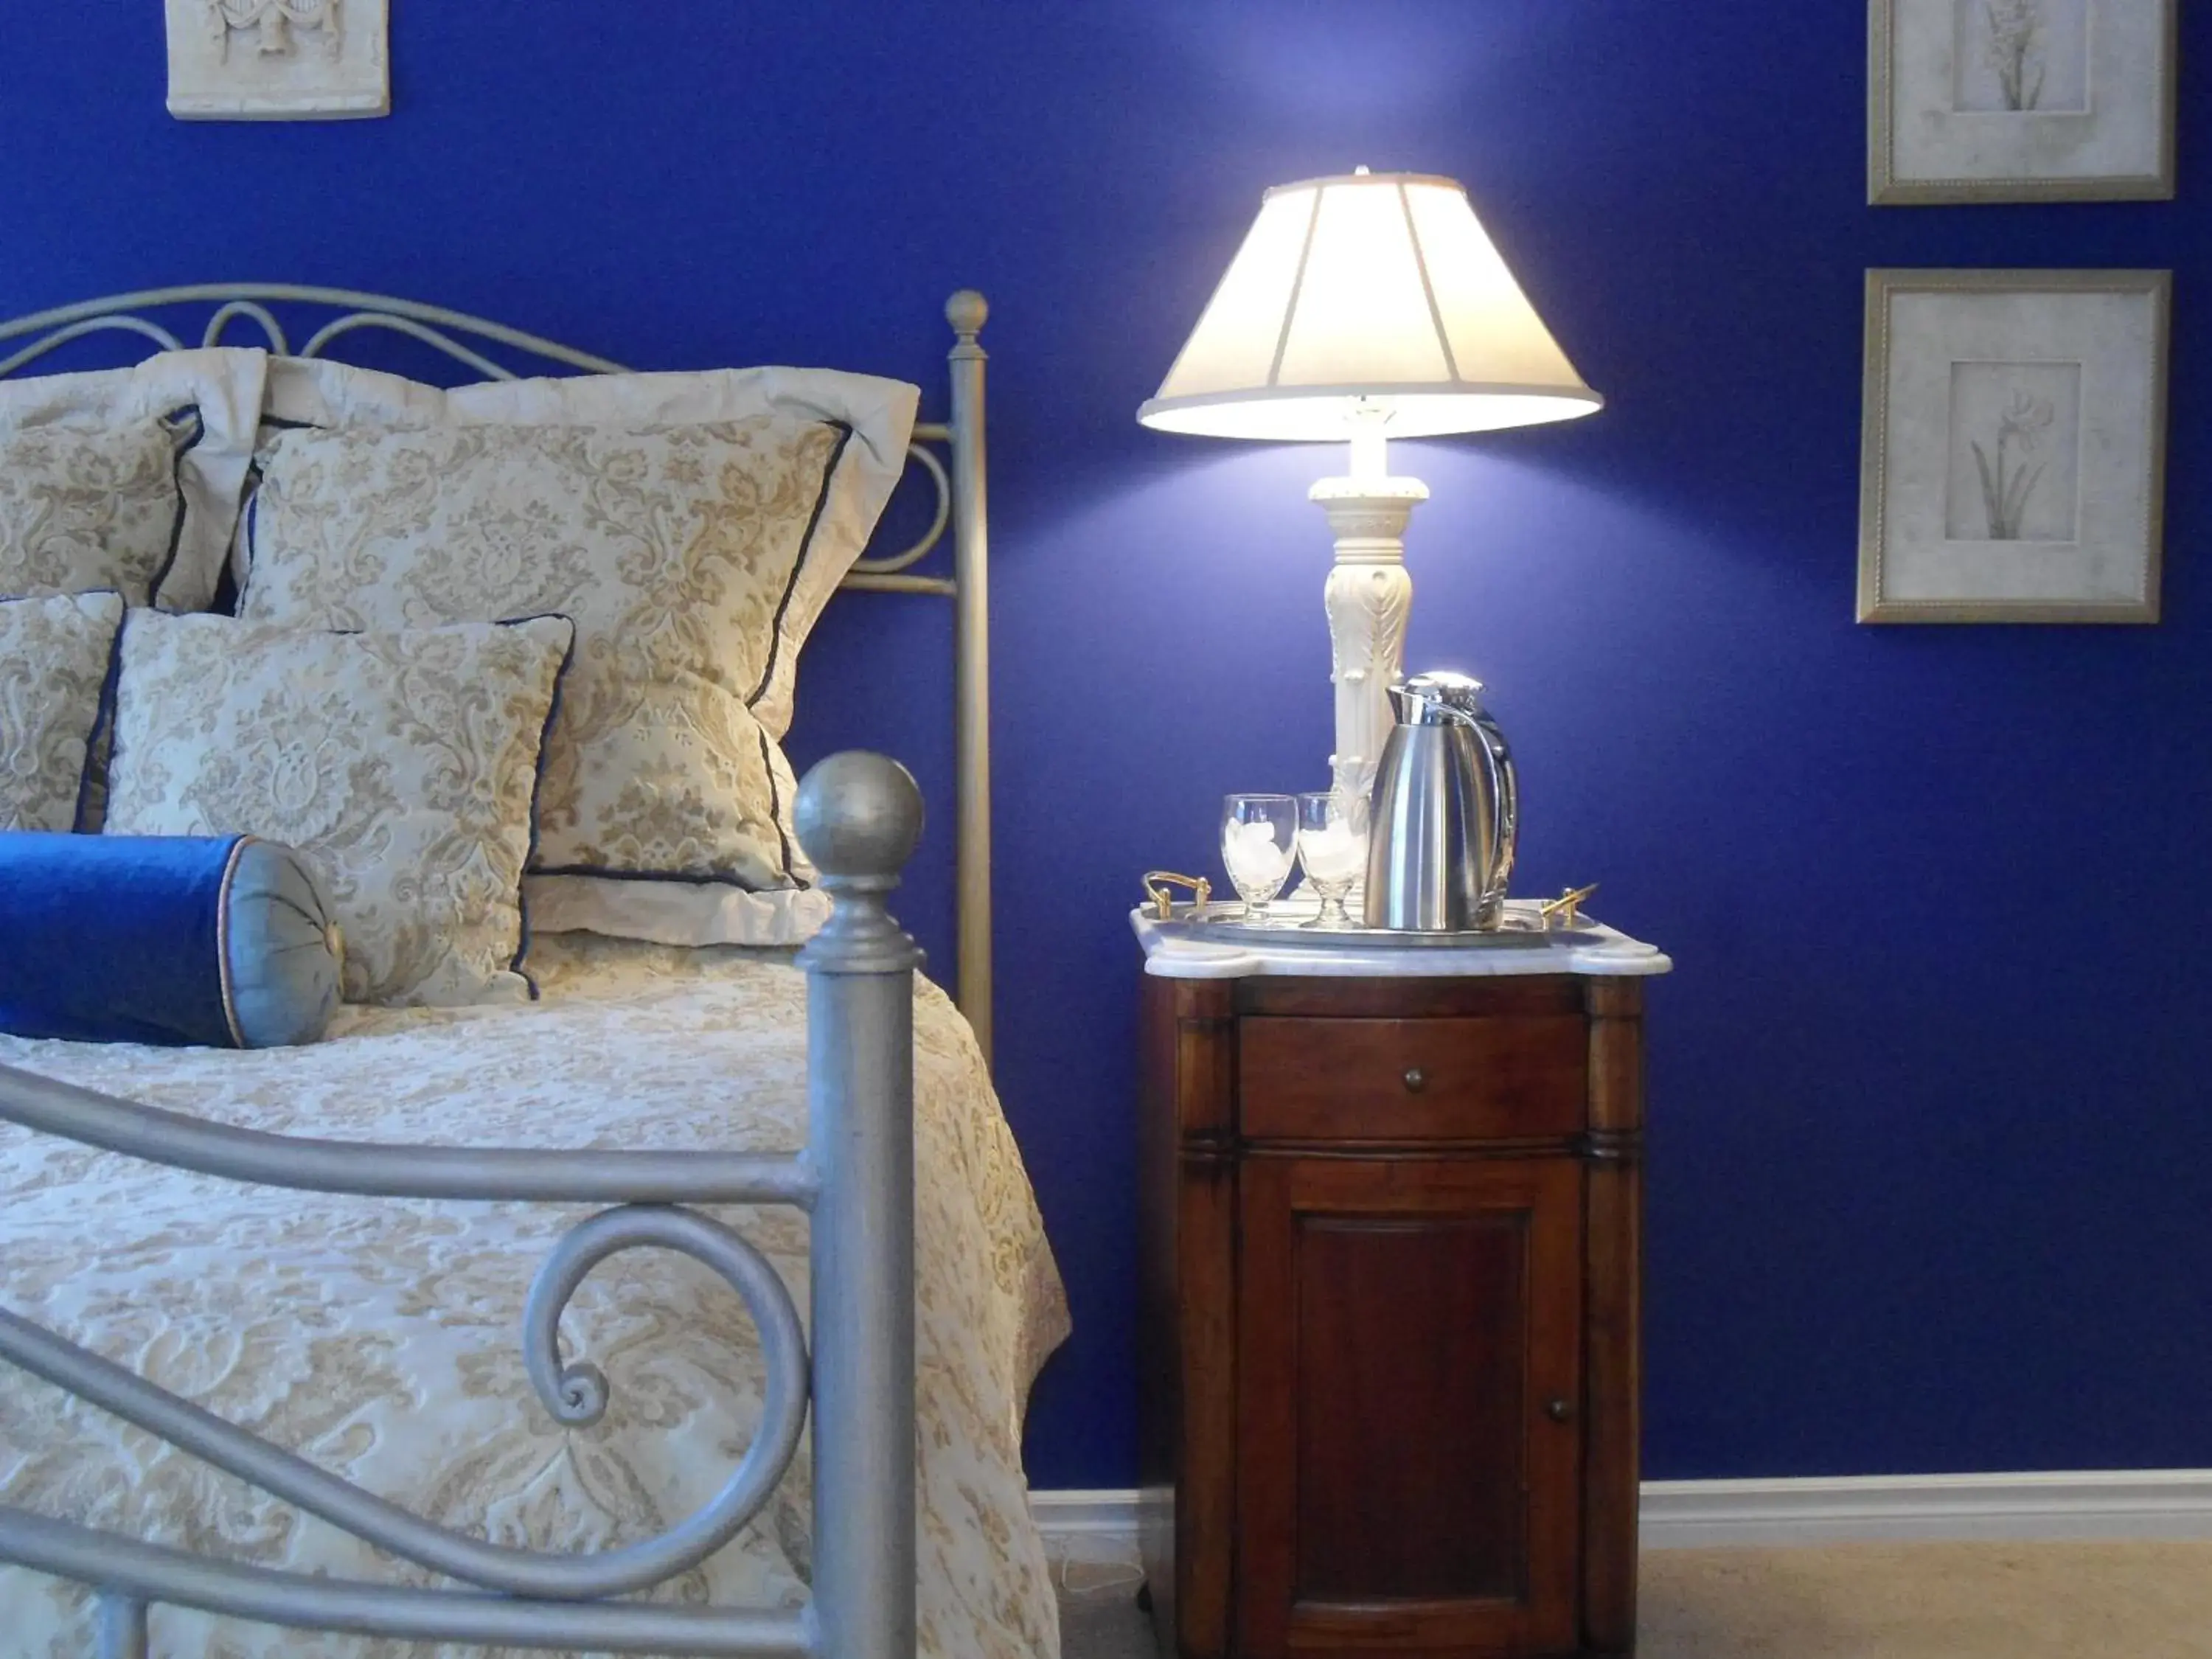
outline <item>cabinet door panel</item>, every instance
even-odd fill
[[[1574,1644],[1578,1462],[1581,1170],[1571,1160],[1394,1160],[1254,1157],[1246,1165],[1242,1200],[1244,1251],[1238,1337],[1240,1418],[1237,1650],[1253,1658],[1301,1651],[1508,1651]]]

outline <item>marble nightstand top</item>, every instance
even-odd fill
[[[1672,961],[1656,948],[1604,926],[1535,944],[1392,947],[1365,938],[1338,946],[1202,940],[1176,936],[1143,906],[1131,912],[1131,923],[1146,954],[1146,972],[1165,978],[1212,979],[1269,975],[1318,977],[1508,976],[1567,974],[1589,975],[1656,975],[1670,971]],[[1314,907],[1285,900],[1274,908],[1284,915],[1310,915]]]

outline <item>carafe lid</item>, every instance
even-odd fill
[[[1468,676],[1449,671],[1433,671],[1410,678],[1389,690],[1398,723],[1405,725],[1474,725],[1482,713],[1483,684]]]

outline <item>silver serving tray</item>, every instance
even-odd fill
[[[1585,917],[1566,926],[1546,927],[1534,902],[1509,902],[1500,928],[1492,930],[1419,931],[1359,926],[1325,929],[1304,926],[1316,912],[1310,906],[1274,904],[1266,920],[1247,920],[1239,903],[1209,903],[1204,916],[1195,916],[1189,902],[1176,903],[1170,920],[1152,923],[1169,936],[1197,941],[1322,950],[1355,948],[1523,949],[1593,942],[1603,934],[1601,926]]]

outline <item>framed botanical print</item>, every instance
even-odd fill
[[[1876,204],[2170,198],[2174,193],[2176,0],[1870,0],[1869,201]]]
[[[2159,617],[2170,279],[2167,271],[1875,270],[1868,274],[1857,619],[1875,623],[2155,623]]]

